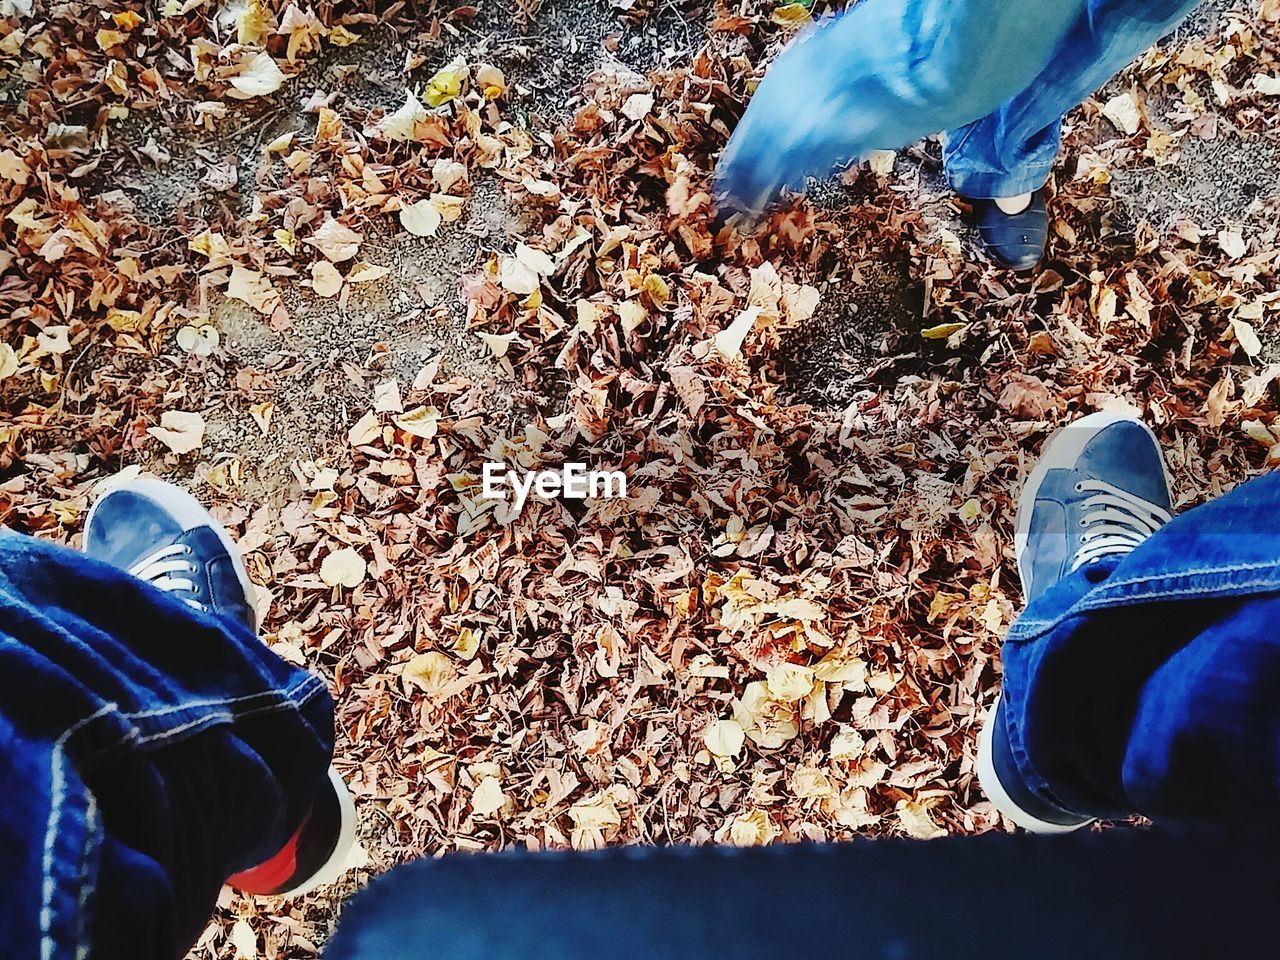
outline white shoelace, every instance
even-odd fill
[[[179,543],[158,549],[130,568],[129,573],[166,592],[195,594],[196,584],[192,577],[198,573],[198,566],[189,558],[191,554],[190,548]],[[190,597],[180,597],[188,604],[198,609],[205,609],[204,605]]]
[[[1093,493],[1081,504],[1084,514],[1080,522],[1085,531],[1082,537],[1082,543],[1073,560],[1071,570],[1075,571],[1084,565],[1112,555],[1128,553],[1172,518],[1170,513],[1156,505],[1103,481],[1090,479],[1077,484],[1076,491]]]

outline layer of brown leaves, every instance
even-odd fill
[[[833,212],[802,202],[750,236],[711,233],[708,183],[713,160],[780,35],[766,7],[716,12],[708,42],[682,69],[646,76],[605,68],[587,77],[570,118],[523,127],[507,105],[505,78],[484,62],[433,63],[419,96],[369,109],[316,93],[311,127],[269,147],[250,213],[151,225],[110,182],[122,153],[115,126],[139,114],[188,130],[235,110],[236,78],[296,74],[305,59],[371,27],[370,13],[271,2],[222,24],[203,6],[157,19],[134,3],[106,11],[64,4],[43,17],[0,19],[0,72],[26,94],[5,117],[0,164],[0,373],[7,414],[0,426],[0,504],[6,524],[56,540],[76,534],[95,483],[144,456],[189,474],[236,532],[267,606],[266,639],[283,657],[328,676],[338,702],[339,766],[358,796],[370,870],[418,855],[461,850],[669,842],[757,843],[991,830],[997,819],[973,781],[973,737],[998,681],[997,646],[1020,601],[1008,550],[1016,487],[1043,437],[1062,420],[1106,406],[1137,407],[1162,434],[1184,506],[1242,480],[1278,451],[1272,364],[1261,341],[1277,304],[1275,219],[1115,233],[1104,196],[1110,167],[1176,160],[1179,137],[1204,135],[1208,116],[1229,112],[1241,129],[1268,129],[1276,115],[1255,78],[1277,73],[1275,4],[1204,45],[1146,58],[1132,78],[1138,89],[1176,90],[1184,111],[1171,132],[1149,120],[1100,146],[1073,146],[1059,182],[1052,263],[1030,279],[990,271],[917,210],[910,194],[864,173],[858,206]],[[378,229],[429,235],[457,218],[479,176],[499,177],[532,226],[458,279],[458,294],[517,411],[496,416],[485,391],[438,358],[409,379],[380,382],[349,422],[317,425],[329,441],[324,458],[294,464],[295,486],[269,503],[241,497],[235,470],[201,446],[191,419],[218,377],[267,431],[273,398],[206,331],[210,297],[236,297],[287,331],[287,287],[338,298],[381,275],[361,251]],[[839,411],[799,404],[787,347],[825,298],[836,297],[864,262],[904,261],[925,293],[925,313]],[[226,926],[211,926],[200,949],[229,956],[260,932],[266,956],[309,956],[349,886],[292,905],[224,899]],[[527,469],[578,461],[628,476],[625,501],[529,501],[521,513],[478,496],[481,465],[494,459]],[[183,450],[156,433],[182,424]]]

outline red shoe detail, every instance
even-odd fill
[[[311,818],[309,812],[302,823],[281,850],[263,863],[233,875],[227,879],[226,883],[235,889],[245,893],[261,895],[270,895],[286,888],[296,874],[299,841]]]

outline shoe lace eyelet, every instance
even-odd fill
[[[1074,488],[1075,492],[1080,493],[1084,491],[1083,482],[1077,482]]]

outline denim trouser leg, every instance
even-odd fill
[[[18,958],[128,957],[141,960],[178,958],[207,922],[223,879],[274,854],[302,821],[326,772],[332,747],[332,706],[323,681],[284,663],[241,626],[203,614],[123,572],[72,551],[0,531],[0,956]]]
[[[1177,517],[1117,564],[1076,572],[1031,604],[1004,643],[1004,714],[1013,755],[1028,787],[1069,810],[1110,819],[1140,813],[1157,820],[1273,824],[1280,820],[1280,474],[1262,475],[1220,498]]]
[[[1038,189],[1047,181],[1059,148],[1061,118],[1172,29],[1200,2],[1191,0],[1087,0],[1073,26],[1061,40],[1046,66],[1032,82],[988,115],[947,133],[945,159],[948,180],[956,191],[971,198],[1011,197]]]

